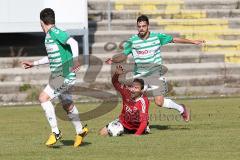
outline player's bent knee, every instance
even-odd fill
[[[154,103],[160,107],[162,107],[162,106],[164,102],[164,97],[162,96],[157,96],[159,97],[155,97],[154,101],[156,102]]]
[[[62,105],[64,110],[68,113],[73,109],[74,105],[73,103],[69,104],[64,104]]]
[[[42,103],[49,101],[50,97],[44,92],[41,92],[38,99],[39,99],[39,102]]]

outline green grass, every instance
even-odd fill
[[[125,135],[121,137],[101,137],[97,134],[99,129],[109,122],[115,119],[119,113],[120,109],[120,105],[112,111],[98,118],[84,122],[88,124],[90,131],[89,135],[86,137],[84,145],[76,149],[72,147],[75,132],[70,122],[58,119],[59,127],[62,131],[64,136],[62,143],[58,142],[54,148],[48,148],[43,144],[51,131],[48,125],[43,112],[40,106],[4,107],[0,107],[0,160],[16,159],[29,160],[29,159],[58,160],[62,159],[66,160],[87,159],[91,160],[95,159],[99,160],[104,159],[136,159],[141,160],[154,159],[177,160],[234,160],[239,159],[240,155],[240,99],[234,98],[227,99],[213,99],[191,100],[179,100],[178,103],[184,103],[190,108],[192,116],[190,122],[186,123],[180,120],[177,112],[170,110],[157,108],[153,103],[150,108],[151,120],[151,134],[139,137],[135,137],[130,135]],[[95,108],[98,104],[78,104],[78,108],[82,113]]]

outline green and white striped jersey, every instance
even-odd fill
[[[49,60],[50,68],[52,75],[52,77],[58,77],[60,76],[70,80],[76,79],[76,74],[70,71],[70,70],[73,65],[73,60],[71,48],[68,44],[66,44],[67,41],[70,37],[67,33],[55,27],[52,27],[47,33],[45,39],[45,45]]]
[[[160,65],[162,64],[162,60],[160,48],[164,45],[169,43],[172,42],[173,38],[171,35],[164,34],[160,33],[150,32],[149,38],[145,39],[141,39],[137,34],[128,39],[128,40],[124,45],[124,47],[123,54],[127,55],[132,54],[133,57],[135,62],[135,68],[134,70],[135,74],[141,74],[148,73],[149,69],[152,66]]]

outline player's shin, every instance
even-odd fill
[[[184,111],[184,108],[180,105],[176,103],[170,99],[166,98],[164,98],[164,102],[162,106],[162,107],[172,109],[178,110],[180,113],[181,115]]]
[[[79,134],[83,133],[83,127],[80,121],[78,109],[77,110],[76,106],[72,106],[74,107],[68,112],[68,116],[74,126],[76,130],[76,133]]]
[[[46,101],[46,102],[41,103],[41,105],[43,109],[45,112],[46,117],[49,123],[52,130],[52,132],[57,133],[55,134],[59,134],[59,130],[57,126],[57,121],[55,113],[55,111],[54,107],[50,101]]]

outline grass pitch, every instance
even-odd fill
[[[121,103],[112,111],[98,118],[86,121],[90,130],[89,134],[84,141],[85,143],[77,149],[72,147],[75,134],[74,128],[70,122],[59,119],[58,121],[59,127],[63,133],[63,139],[52,148],[45,147],[44,143],[50,133],[50,129],[40,106],[0,107],[0,160],[20,159],[25,160],[57,160],[61,159],[68,160],[86,159],[93,160],[109,159],[116,160],[131,159],[146,160],[150,159],[179,160],[234,160],[239,159],[240,155],[240,98],[234,98],[218,99],[184,100],[178,100],[178,102],[186,104],[191,111],[191,121],[188,123],[183,122],[176,111],[156,108],[152,101],[150,109],[150,114],[151,134],[139,137],[135,137],[131,135],[125,135],[121,137],[102,137],[98,136],[98,130],[117,117],[120,111]],[[77,104],[80,112],[85,112],[98,106],[94,104]]]

